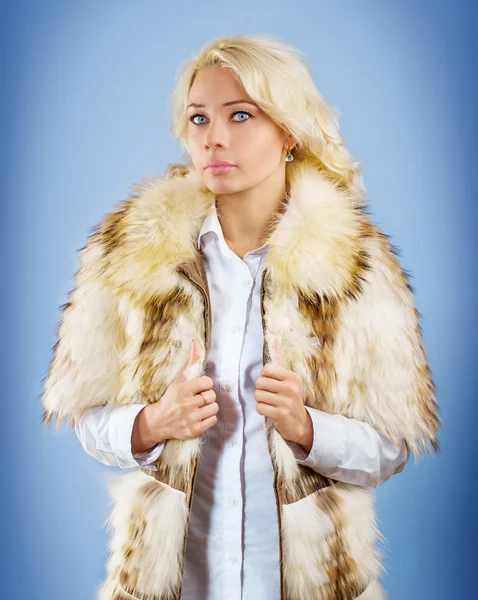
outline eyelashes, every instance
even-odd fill
[[[242,119],[239,121],[234,121],[237,122],[244,122],[248,120],[253,116],[250,112],[243,110],[239,111],[235,111],[231,116],[233,117],[238,114],[244,114],[248,115],[248,119]],[[197,117],[201,117],[208,118],[203,115],[199,113],[195,113],[188,118],[188,122],[189,121],[196,125],[201,125],[204,123],[197,123],[192,120]]]

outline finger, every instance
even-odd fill
[[[217,414],[218,410],[218,405],[216,404],[209,404],[198,410],[199,420],[203,420]]]
[[[261,372],[261,375],[282,381],[286,380],[290,375],[290,371],[282,366],[281,366],[276,362],[271,362],[264,365],[264,366]]]
[[[272,393],[265,390],[255,390],[254,397],[257,403],[263,403],[267,404],[271,406],[278,407],[283,406],[285,402],[285,398],[281,395],[276,393]]]
[[[205,419],[201,422],[202,428],[201,427],[202,432],[206,431],[207,430],[216,424],[217,420],[217,419],[216,415],[213,415],[206,419]]]
[[[275,351],[275,361],[282,367],[286,366],[285,365],[283,358],[282,353],[278,339],[275,339],[273,346]]]
[[[269,405],[265,403],[258,403],[256,407],[256,411],[263,416],[272,418],[276,418],[277,414],[277,410],[276,407]]]
[[[282,389],[282,380],[280,380],[266,376],[260,375],[256,380],[256,390],[264,390],[269,391],[273,393],[280,393]]]
[[[186,388],[193,396],[201,392],[205,392],[213,389],[213,382],[211,378],[206,375],[191,380],[185,383]]]
[[[207,390],[194,395],[193,399],[196,403],[198,408],[200,408],[208,404],[210,404],[216,400],[216,393],[212,390]]]
[[[193,339],[192,341],[190,354],[186,362],[180,370],[174,379],[175,383],[181,383],[187,381],[187,371],[189,367],[196,363],[200,360],[202,353],[202,348],[200,343],[198,339]]]
[[[205,391],[201,392],[201,396],[206,401],[207,405],[216,400],[216,394],[214,390],[210,389]]]

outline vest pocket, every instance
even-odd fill
[[[141,596],[134,595],[130,593],[126,590],[120,586],[118,586],[118,590],[119,591],[115,592],[115,597],[114,595],[115,600],[147,600],[144,598],[139,597]]]
[[[107,576],[103,587],[104,593],[98,597],[102,600],[112,600],[105,590],[115,589],[115,600],[131,599],[140,600],[158,600],[172,594],[179,583],[183,557],[182,547],[185,533],[188,513],[185,493],[170,486],[139,470],[127,474],[111,477],[109,487],[114,506],[107,523],[112,532],[109,545],[110,555],[107,565]]]
[[[154,595],[144,595],[138,592],[132,593],[123,588],[121,585],[117,585],[117,589],[113,596],[114,600],[161,600],[160,596]]]
[[[284,575],[288,600],[299,600],[310,596],[310,589],[319,589],[325,597],[336,597],[345,600],[352,600],[361,596],[371,582],[379,576],[381,570],[380,559],[381,555],[375,547],[378,531],[376,527],[373,503],[374,497],[368,488],[340,482],[336,482],[331,485],[320,489],[296,502],[282,506],[282,528],[284,563]]]

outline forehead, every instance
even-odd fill
[[[241,98],[252,101],[250,97],[245,91],[241,83],[230,69],[215,66],[203,68],[198,72],[189,92],[188,101],[203,104],[211,103],[214,101],[219,103],[228,100],[232,100]]]

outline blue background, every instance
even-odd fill
[[[405,470],[376,490],[379,525],[387,541],[386,572],[381,581],[391,600],[464,599],[475,597],[477,530],[475,487],[476,469],[476,275],[476,81],[476,10],[471,2],[294,1],[191,2],[51,1],[2,3],[2,37],[2,208],[5,226],[2,241],[6,284],[4,406],[1,437],[4,449],[2,597],[10,599],[91,600],[104,574],[108,536],[103,524],[110,510],[105,478],[112,470],[86,454],[70,428],[42,428],[39,400],[60,313],[77,267],[77,253],[92,226],[142,178],[162,174],[167,164],[181,159],[181,151],[170,130],[167,110],[177,65],[212,38],[235,33],[262,32],[278,36],[306,53],[317,87],[341,113],[341,128],[347,144],[362,166],[373,216],[400,249],[402,266],[411,273],[427,351],[436,386],[443,426],[439,436],[442,452],[417,463],[412,456]]]

